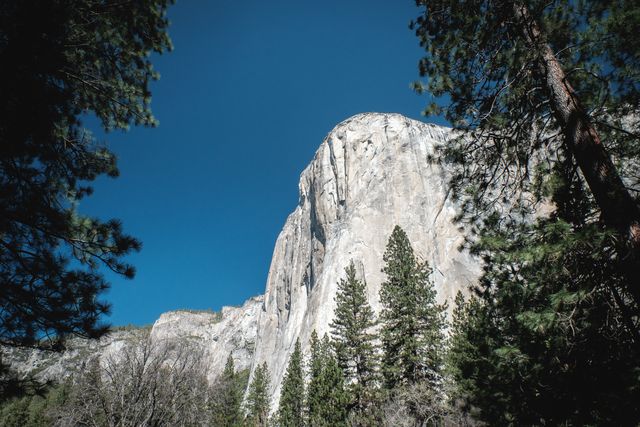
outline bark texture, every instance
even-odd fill
[[[574,157],[600,209],[604,223],[619,234],[621,238],[619,247],[621,260],[629,286],[629,290],[636,302],[640,305],[640,208],[626,188],[609,154],[601,141],[597,131],[589,119],[555,54],[547,42],[536,21],[532,18],[525,5],[514,3],[514,15],[522,24],[524,38],[531,48],[539,52],[539,66],[544,79],[545,87],[549,95],[554,116],[563,131],[566,147]]]

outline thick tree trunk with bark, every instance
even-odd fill
[[[620,255],[630,291],[637,303],[640,304],[640,209],[626,188],[598,134],[581,105],[560,64],[537,24],[524,5],[515,3],[513,8],[515,16],[521,22],[525,39],[530,46],[540,52],[539,63],[550,98],[554,116],[563,131],[567,148],[574,157],[601,211],[603,222],[610,228],[616,231],[621,238]]]

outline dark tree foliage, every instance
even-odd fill
[[[30,393],[20,397],[15,397],[9,401],[0,406],[0,427],[39,427],[53,425],[56,421],[53,415],[54,410],[64,404],[68,399],[70,388],[68,382],[63,384],[52,386],[36,393]]]
[[[639,323],[640,282],[638,273],[640,240],[638,211],[640,130],[639,99],[640,55],[638,44],[629,42],[640,27],[640,5],[626,0],[584,1],[469,1],[418,1],[425,11],[413,25],[427,54],[420,64],[422,75],[428,78],[426,86],[417,85],[436,96],[448,95],[451,102],[446,108],[433,104],[426,113],[441,113],[464,132],[444,147],[441,157],[456,166],[451,185],[463,208],[460,218],[469,222],[470,249],[485,260],[485,270],[473,300],[461,311],[452,342],[449,371],[457,382],[452,394],[488,424],[636,425],[638,421]]]
[[[304,398],[305,394],[304,389],[303,357],[301,347],[299,341],[296,341],[294,350],[290,357],[289,363],[284,377],[282,383],[278,414],[278,422],[280,427],[302,427],[304,424]]]
[[[478,299],[472,295],[467,301],[459,290],[455,299],[455,306],[452,313],[450,332],[444,361],[445,385],[450,407],[453,411],[459,411],[467,415],[473,412],[468,397],[477,393],[474,387],[474,383],[471,378],[476,374],[479,367],[473,366],[467,362],[478,357],[478,351],[472,342],[473,338],[469,336],[470,332],[477,330],[478,326],[471,323],[477,320],[479,305]]]
[[[126,277],[134,277],[134,268],[122,261],[123,256],[140,249],[140,242],[124,233],[118,220],[104,221],[78,213],[78,203],[93,192],[89,184],[100,175],[117,176],[116,158],[105,147],[99,146],[89,132],[82,128],[81,117],[95,115],[106,130],[125,129],[130,125],[156,125],[150,110],[149,82],[159,77],[152,68],[148,53],[171,49],[165,12],[171,0],[145,0],[130,2],[111,0],[23,0],[0,2],[0,177],[0,343],[12,345],[32,345],[44,337],[60,337],[72,333],[90,337],[101,336],[106,330],[99,317],[110,309],[99,297],[109,286],[98,269],[103,266]]]
[[[329,349],[324,346],[318,337],[316,330],[311,333],[310,344],[309,376],[310,378],[307,386],[305,403],[307,415],[306,415],[308,424],[313,425],[322,421],[320,415],[324,397],[322,391],[324,384],[322,384],[322,373]]]
[[[243,421],[242,406],[242,396],[246,385],[246,381],[241,381],[239,374],[236,372],[233,358],[231,354],[227,359],[224,371],[218,380],[216,387],[218,391],[217,395],[211,402],[212,406],[213,418],[214,424],[227,427],[234,427],[241,426]]]
[[[381,284],[380,296],[383,309],[381,313],[381,339],[383,350],[382,371],[387,389],[426,381],[434,389],[438,387],[441,379],[443,344],[443,331],[445,320],[445,306],[436,303],[436,292],[429,278],[431,270],[426,262],[420,262],[416,257],[406,233],[397,225],[391,234],[383,258],[385,265],[382,271],[386,274],[386,281]]]
[[[637,336],[637,318],[622,308],[620,286],[624,278],[611,254],[611,236],[583,219],[591,209],[579,179],[561,180],[564,170],[559,170],[554,199],[557,209],[551,216],[529,224],[499,224],[499,217],[487,228],[472,249],[486,260],[485,272],[476,291],[478,296],[464,306],[459,323],[455,324],[450,360],[456,382],[455,394],[483,420],[491,424],[540,425],[636,425],[640,420],[640,410],[637,404],[640,398],[640,355]]]
[[[343,373],[332,351],[331,343],[326,335],[320,341],[314,329],[310,343],[311,350],[309,363],[310,371],[310,377],[307,389],[306,409],[307,415],[307,425],[314,427],[320,427],[347,426],[349,395],[346,389]]]
[[[632,41],[640,26],[640,5],[632,0],[576,1],[565,0],[543,1],[417,0],[425,12],[412,24],[427,54],[420,63],[420,71],[428,82],[416,85],[419,91],[427,91],[437,97],[446,95],[451,102],[445,108],[433,103],[425,113],[441,113],[459,129],[469,131],[444,148],[444,157],[459,167],[452,180],[453,194],[463,200],[464,216],[473,220],[481,219],[499,206],[503,214],[519,214],[530,211],[541,199],[556,161],[567,161],[584,182],[594,203],[590,219],[616,235],[613,254],[620,262],[627,292],[640,302],[640,211],[637,198],[639,187],[640,119],[638,112],[640,97],[640,47]]]
[[[270,374],[266,362],[256,368],[254,377],[249,387],[246,401],[247,415],[245,421],[245,425],[252,427],[268,427],[268,422],[270,409],[269,402]]]
[[[379,385],[379,358],[377,349],[374,344],[375,336],[371,330],[375,325],[374,314],[368,302],[366,292],[366,282],[357,278],[355,266],[352,261],[345,270],[346,278],[339,280],[335,299],[336,307],[333,320],[330,325],[333,345],[338,363],[344,373],[345,379],[352,399],[350,411],[358,417],[364,417],[371,416],[376,402],[376,396]]]

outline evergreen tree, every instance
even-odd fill
[[[497,218],[488,223],[479,240],[471,249],[488,261],[477,291],[479,301],[468,307],[462,325],[463,339],[452,359],[457,377],[456,391],[470,409],[477,408],[479,418],[489,424],[604,425],[636,425],[640,420],[640,411],[635,403],[640,399],[640,381],[635,373],[640,371],[638,342],[634,334],[638,325],[634,315],[622,309],[619,283],[624,280],[616,260],[610,256],[614,245],[611,234],[589,221],[593,207],[583,192],[577,175],[570,179],[565,170],[559,170],[553,198],[557,208],[554,213],[531,224],[517,224]]]
[[[375,336],[370,332],[375,324],[373,311],[368,302],[366,294],[366,282],[357,278],[353,260],[345,270],[346,278],[339,281],[335,299],[336,307],[333,320],[330,326],[337,361],[344,373],[345,378],[351,397],[350,407],[355,416],[363,418],[370,416],[376,401],[376,395],[378,384],[378,357],[374,343]]]
[[[472,361],[478,359],[478,353],[473,341],[472,331],[479,329],[474,323],[478,321],[480,307],[477,298],[473,296],[466,302],[462,293],[458,291],[455,300],[455,305],[452,315],[450,335],[448,342],[445,360],[446,393],[449,399],[449,408],[454,411],[473,415],[469,397],[477,393],[472,380],[473,372],[467,371],[472,365]]]
[[[619,285],[640,304],[640,211],[638,200],[638,163],[620,161],[637,158],[640,147],[640,117],[637,113],[640,103],[640,47],[629,41],[640,24],[640,5],[631,0],[579,1],[454,0],[438,1],[416,0],[424,12],[413,25],[427,55],[420,63],[420,74],[428,78],[425,86],[418,82],[417,87],[438,97],[446,94],[451,103],[445,107],[432,104],[425,113],[441,113],[462,132],[445,146],[444,157],[458,166],[453,176],[453,196],[463,199],[463,215],[471,219],[481,219],[502,200],[501,211],[517,214],[530,209],[534,194],[539,194],[557,161],[568,161],[588,189],[602,225],[616,236],[614,251],[624,282]]]
[[[628,42],[640,22],[640,5],[631,1],[456,1],[430,2],[419,0],[425,12],[413,25],[428,54],[420,65],[422,74],[430,79],[424,88],[437,96],[448,94],[452,104],[444,109],[433,104],[429,112],[442,113],[467,135],[450,142],[441,154],[455,165],[451,193],[460,200],[472,250],[486,262],[474,301],[467,306],[450,357],[457,395],[489,425],[637,425],[640,419],[638,412],[640,319],[639,252],[640,245],[638,196],[640,188],[638,156],[640,149],[640,89],[640,58],[638,44]],[[550,215],[540,215],[539,204],[554,207]]]
[[[270,375],[266,362],[256,368],[253,380],[249,387],[246,404],[247,410],[247,415],[245,424],[251,427],[267,427],[269,415],[269,397]]]
[[[224,371],[218,381],[217,387],[217,394],[214,398],[213,405],[213,416],[214,424],[223,427],[229,427],[240,426],[243,420],[241,404],[242,404],[242,398],[243,388],[238,380],[238,375],[235,370],[234,361],[232,355],[228,355]]]
[[[142,246],[139,241],[123,232],[118,220],[104,221],[78,213],[78,202],[92,193],[91,182],[101,175],[117,177],[116,157],[82,128],[81,117],[95,115],[106,130],[125,129],[130,125],[155,125],[151,112],[149,83],[159,77],[151,65],[150,52],[160,53],[171,48],[166,13],[170,0],[145,0],[130,2],[115,0],[22,0],[0,2],[0,167],[0,314],[0,343],[11,345],[37,345],[42,337],[57,339],[69,334],[98,337],[108,330],[99,320],[110,308],[101,298],[109,285],[99,270],[101,266],[127,278],[134,277],[134,268],[123,261],[123,257]]]
[[[0,415],[2,415],[2,419],[0,422],[0,426],[5,427],[23,427],[27,425],[29,418],[29,406],[31,399],[30,397],[21,397],[23,398],[18,398],[11,401],[4,407]]]
[[[300,344],[297,340],[292,354],[291,354],[289,362],[282,384],[278,413],[278,421],[280,427],[300,427],[304,425],[304,389],[303,358]]]
[[[310,354],[309,367],[310,377],[306,392],[307,396],[305,402],[306,406],[308,425],[317,425],[324,397],[322,391],[323,386],[322,377],[324,366],[326,362],[328,349],[324,346],[318,337],[317,332],[314,330],[311,335],[310,342]]]
[[[310,376],[306,400],[308,425],[314,427],[347,426],[347,407],[349,403],[349,396],[345,388],[343,372],[339,366],[335,357],[332,352],[331,345],[326,334],[321,341],[314,330],[311,337]]]
[[[438,387],[441,377],[443,342],[443,331],[445,319],[445,306],[436,304],[436,292],[429,278],[431,270],[426,262],[419,262],[416,258],[406,233],[396,225],[389,239],[383,259],[385,263],[383,270],[387,277],[381,286],[380,296],[383,309],[381,315],[382,324],[381,339],[383,348],[382,371],[388,389],[425,381],[434,389]]]

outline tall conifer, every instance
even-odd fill
[[[371,407],[374,403],[378,379],[378,359],[374,344],[374,335],[370,332],[375,324],[373,311],[368,302],[366,294],[366,282],[357,278],[355,266],[353,260],[345,270],[346,278],[339,281],[337,293],[335,298],[336,304],[335,316],[330,326],[337,362],[342,369],[351,395],[351,406],[353,411],[358,417],[362,417]]]
[[[445,319],[445,306],[436,304],[436,292],[429,278],[431,270],[427,262],[421,262],[416,258],[406,233],[397,225],[391,235],[383,258],[385,265],[382,271],[386,274],[387,280],[382,284],[380,294],[383,309],[381,315],[382,324],[381,337],[383,349],[382,370],[387,388],[391,389],[400,385],[409,385],[426,380],[435,389],[439,382],[442,364],[443,340],[443,331]]]
[[[246,406],[247,410],[246,425],[250,427],[265,427],[268,425],[269,407],[269,396],[270,374],[266,362],[256,368],[254,377],[249,387]]]
[[[212,403],[213,407],[213,417],[216,425],[228,427],[240,426],[242,422],[242,413],[241,409],[242,397],[242,390],[239,385],[239,383],[235,369],[233,357],[229,355],[223,372],[219,380],[218,388],[219,392]]]
[[[299,341],[296,341],[294,351],[291,356],[289,362],[285,376],[283,380],[278,413],[279,427],[300,427],[304,425],[304,385],[302,352]]]
[[[314,427],[347,426],[349,395],[345,389],[343,374],[332,351],[330,342],[326,334],[321,341],[314,330],[311,338],[310,377],[307,395],[307,420],[309,426]]]

